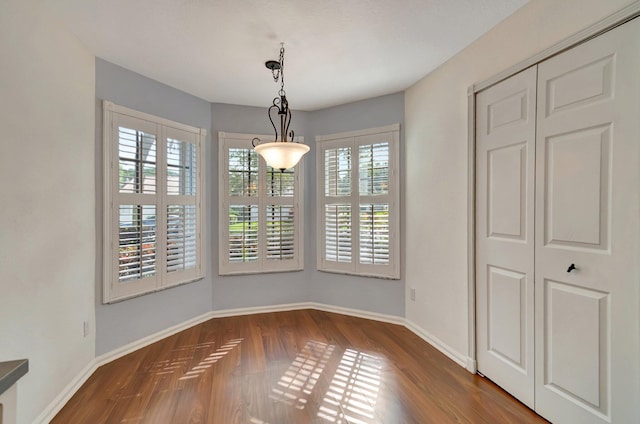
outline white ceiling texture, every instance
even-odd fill
[[[43,0],[59,19],[98,57],[211,102],[268,107],[278,88],[264,62],[271,59],[277,60],[281,42],[285,42],[285,87],[291,107],[298,110],[313,110],[404,90],[437,67],[523,5],[528,0]]]

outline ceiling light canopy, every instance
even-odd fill
[[[252,143],[255,151],[262,156],[268,165],[282,171],[293,167],[299,162],[303,155],[309,151],[310,146],[294,141],[294,131],[289,129],[292,116],[284,88],[284,44],[281,44],[280,55],[278,61],[270,60],[265,63],[266,67],[271,70],[275,83],[280,82],[280,89],[272,104],[268,110],[268,116],[274,130],[275,138],[273,142],[265,143],[261,143],[260,138],[253,138]],[[280,128],[278,129],[274,121],[274,115],[278,115],[275,120],[279,117]]]

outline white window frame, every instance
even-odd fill
[[[316,160],[317,178],[317,226],[318,230],[317,245],[317,270],[326,272],[392,279],[400,279],[400,213],[399,138],[400,124],[393,124],[388,126],[320,136],[315,137],[317,152]],[[380,265],[360,263],[359,233],[360,225],[359,204],[386,203],[389,202],[389,264]],[[369,196],[359,195],[359,146],[376,143],[381,141],[389,141],[389,194]],[[325,253],[326,234],[325,223],[325,205],[334,203],[351,204],[351,262],[327,261]],[[330,197],[325,196],[325,150],[349,146],[352,150],[351,191],[350,196]]]
[[[205,277],[205,244],[204,240],[205,228],[204,212],[205,174],[205,151],[206,129],[189,126],[121,106],[105,100],[103,104],[103,212],[103,303],[111,303],[195,281]],[[118,279],[119,244],[119,204],[147,204],[155,206],[156,240],[155,275],[120,283]],[[120,124],[127,124],[132,128],[156,134],[156,188],[154,194],[128,193],[119,193],[119,132],[118,128]],[[167,272],[167,205],[196,205],[196,266],[192,268],[171,272]],[[167,186],[166,139],[171,138],[180,139],[183,135],[196,145],[196,196],[176,195],[167,195]]]
[[[259,154],[258,183],[258,195],[254,197],[238,197],[229,195],[229,162],[228,153],[230,148],[252,149],[252,139],[270,140],[274,135],[261,135],[238,133],[219,132],[219,202],[219,275],[231,275],[299,271],[304,270],[304,254],[303,241],[304,215],[303,176],[304,158],[294,167],[294,197],[276,197],[267,195],[267,164]],[[257,204],[259,209],[258,237],[258,260],[246,262],[230,262],[229,257],[229,206],[238,203]],[[280,260],[266,260],[266,207],[271,204],[294,205],[294,259]],[[304,142],[303,137],[297,137],[299,142]]]

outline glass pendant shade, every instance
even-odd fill
[[[257,145],[254,147],[255,151],[263,157],[267,164],[273,168],[282,170],[292,168],[299,162],[303,155],[309,151],[310,147],[305,144],[294,142],[271,142]]]

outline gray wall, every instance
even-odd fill
[[[100,355],[171,326],[213,310],[275,305],[310,301],[404,317],[404,282],[330,274],[316,271],[316,220],[315,135],[319,135],[382,126],[403,121],[404,95],[400,93],[312,112],[293,111],[292,127],[312,148],[304,160],[304,183],[305,217],[304,229],[305,271],[254,275],[218,276],[218,187],[218,131],[268,134],[272,131],[265,108],[210,103],[97,58],[96,63],[96,209],[98,245],[96,275],[96,354]],[[127,107],[183,123],[207,129],[206,174],[206,259],[207,273],[203,280],[109,305],[102,304],[102,129],[102,98]],[[403,146],[403,133],[401,129],[401,141]]]
[[[309,271],[310,262],[305,258],[305,271],[231,276],[218,276],[218,228],[219,208],[217,207],[219,182],[218,173],[218,131],[257,134],[271,134],[273,130],[267,117],[266,108],[219,104],[212,104],[212,148],[208,154],[210,167],[213,171],[208,192],[216,206],[209,209],[211,227],[209,231],[216,242],[213,248],[213,272],[215,276],[213,283],[213,310],[284,304],[308,301]],[[303,135],[307,144],[308,113],[293,111],[292,128],[297,135]],[[306,193],[310,182],[309,171],[309,159],[304,161],[305,171],[305,208],[308,206]],[[306,218],[304,240],[305,256],[311,246],[306,235],[312,222]],[[310,210],[305,209],[305,216]]]
[[[102,305],[102,211],[103,207],[102,172],[102,100],[108,100],[120,105],[182,123],[211,130],[211,107],[210,103],[127,70],[100,59],[96,58],[96,161],[96,230],[97,246],[96,269],[96,355],[100,355],[144,337],[212,310],[211,257],[212,236],[209,232],[206,239],[207,253],[206,257],[207,275],[205,279],[196,282],[108,305]],[[216,204],[207,192],[207,211],[211,210]],[[211,151],[211,134],[207,134],[207,148]],[[207,163],[208,181],[212,172],[211,165]],[[209,218],[206,225],[210,225]]]
[[[307,206],[311,212],[314,225],[305,235],[306,240],[313,240],[313,257],[307,263],[313,271],[311,279],[309,300],[320,303],[403,317],[405,313],[404,280],[405,271],[403,250],[405,235],[404,220],[401,215],[401,280],[387,280],[375,278],[355,277],[316,271],[315,246],[316,195],[315,172],[314,179],[306,194]],[[310,129],[313,136],[379,127],[397,123],[401,123],[400,138],[400,170],[404,169],[404,92],[393,94],[333,107],[312,112],[310,118]],[[308,142],[313,147],[307,163],[316,161],[315,155],[316,151],[312,137]],[[401,211],[404,211],[404,190],[400,194]],[[401,188],[404,188],[404,173],[401,171]]]

